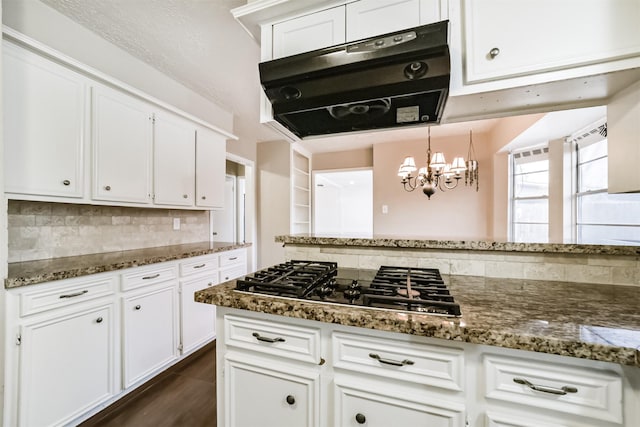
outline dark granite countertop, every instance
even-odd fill
[[[465,342],[547,353],[640,367],[640,288],[631,286],[609,285],[476,277],[470,276],[443,276],[462,311],[462,318],[452,318],[304,301],[234,291],[235,280],[196,292],[195,301],[239,309],[323,322]]]
[[[251,243],[211,242],[193,243],[131,250],[66,257],[14,263],[8,263],[8,276],[5,280],[5,288],[11,288],[88,275],[140,266],[220,252],[251,246]]]
[[[481,240],[449,240],[392,236],[371,236],[367,237],[357,236],[333,236],[309,234],[296,234],[275,236],[275,242],[294,245],[307,245],[349,247],[363,247],[386,248],[413,249],[462,250],[483,251],[522,252],[569,254],[588,254],[640,256],[640,246],[597,245],[542,243],[522,243]]]

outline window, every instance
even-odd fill
[[[591,140],[576,143],[577,161],[576,226],[576,242],[582,244],[635,245],[640,244],[640,194],[607,194],[608,183],[607,179],[608,169],[606,129],[605,124],[603,135],[595,143]]]
[[[545,147],[512,154],[512,173],[511,226],[511,240],[518,242],[539,242],[544,243],[548,242],[549,190],[549,168],[548,149]]]

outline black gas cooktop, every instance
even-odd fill
[[[236,290],[282,297],[374,308],[451,316],[461,316],[460,308],[449,292],[438,270],[429,268],[382,266],[377,271],[339,268],[336,262],[305,261],[293,260],[258,271],[236,281]]]

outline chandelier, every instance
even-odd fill
[[[427,166],[419,168],[417,176],[411,174],[417,170],[414,157],[410,156],[405,158],[398,171],[398,176],[400,176],[405,191],[410,192],[421,186],[423,192],[429,199],[435,193],[438,188],[442,191],[456,188],[464,175],[465,186],[475,186],[477,192],[479,188],[478,173],[478,166],[472,140],[472,131],[469,132],[469,140],[468,159],[465,163],[464,157],[455,157],[451,163],[447,163],[443,152],[436,152],[431,155],[430,134],[430,126],[428,130]]]

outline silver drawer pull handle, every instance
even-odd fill
[[[160,276],[160,274],[158,273],[155,274],[150,276],[146,276],[142,277],[143,280],[147,280],[156,278]]]
[[[521,378],[514,378],[513,380],[514,382],[528,387],[533,390],[541,392],[548,393],[556,395],[565,395],[568,393],[576,393],[578,392],[577,388],[570,386],[563,386],[562,388],[558,388],[540,385],[533,384],[526,380]]]
[[[255,331],[252,335],[259,341],[271,343],[281,342],[285,342],[285,339],[279,337],[275,338],[272,338],[260,336],[260,334],[256,332]]]
[[[205,263],[192,267],[195,269],[197,269],[205,267],[206,264]]]
[[[228,259],[231,261],[235,260],[239,257],[235,256],[237,257],[232,257]]]
[[[381,363],[396,366],[413,365],[414,361],[407,359],[400,361],[382,358],[377,354],[373,353],[369,353],[369,357],[377,360]]]
[[[62,299],[67,298],[71,298],[83,295],[89,292],[87,291],[89,290],[84,290],[76,293],[60,295],[59,298]]]

